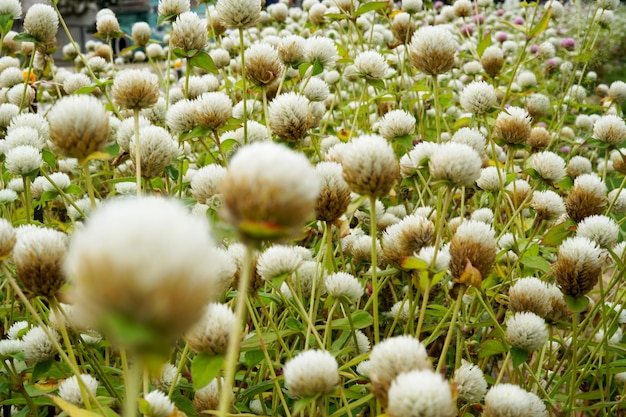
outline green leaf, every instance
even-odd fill
[[[357,17],[362,15],[371,11],[379,10],[387,7],[388,6],[388,2],[384,1],[380,1],[378,2],[373,2],[365,3],[359,7],[355,13]]]
[[[90,94],[99,87],[96,85],[92,85],[88,86],[85,86],[78,89],[73,92],[72,94]]]
[[[265,354],[264,356],[263,350],[257,349],[258,350],[253,350],[245,352],[243,356],[243,362],[247,368],[251,368],[255,366],[265,359]]]
[[[71,417],[100,417],[100,415],[94,412],[79,408],[71,403],[66,401],[59,397],[55,396],[50,396],[56,405],[60,408]]]
[[[490,33],[491,32],[487,32],[483,34],[483,37],[479,43],[477,47],[477,54],[482,57],[482,56],[484,52],[488,47],[492,45],[492,39]]]
[[[32,373],[31,379],[33,382],[38,380],[41,377],[46,375],[48,371],[51,367],[53,363],[53,359],[49,359],[42,362],[38,362],[34,367]]]
[[[563,222],[552,228],[545,234],[541,242],[544,246],[554,247],[558,246],[567,238],[570,233],[570,226],[567,222]]]
[[[529,352],[523,349],[522,349],[515,347],[511,347],[510,353],[511,355],[512,362],[514,367],[518,367],[523,363],[527,361],[529,357]]]
[[[173,165],[170,165],[165,168],[165,171],[168,176],[171,180],[176,182],[178,179],[179,173],[178,168]]]
[[[305,329],[304,325],[299,321],[292,317],[290,317],[286,319],[286,324],[288,328],[294,330],[294,331],[303,332]]]
[[[81,195],[85,193],[85,191],[80,187],[74,184],[69,185],[64,191],[67,194],[74,194]]]
[[[163,24],[164,22],[168,21],[172,21],[178,15],[174,14],[172,15],[161,15],[158,17],[157,24],[159,26]]]
[[[429,266],[428,262],[419,258],[415,257],[408,256],[403,258],[401,263],[401,267],[406,270],[428,270]]]
[[[540,256],[525,256],[519,260],[523,265],[533,269],[539,270],[548,274],[551,270],[551,266],[549,262],[545,259]]]
[[[299,65],[298,69],[300,77],[300,78],[304,78],[305,74],[309,67],[311,67],[311,64],[307,62],[306,62]]]
[[[575,313],[579,313],[584,312],[587,308],[589,304],[589,298],[585,296],[581,296],[575,297],[571,295],[564,295],[564,299],[570,310]]]
[[[27,33],[20,33],[13,38],[14,41],[19,42],[26,42],[39,43],[38,39],[31,35]]]
[[[480,345],[478,356],[481,360],[483,358],[501,354],[507,351],[507,348],[501,340],[493,339],[488,339]]]
[[[208,72],[215,74],[219,73],[210,55],[206,51],[202,51],[191,58],[190,63],[191,66],[203,69]]]
[[[179,141],[182,141],[187,140],[193,138],[203,137],[207,135],[210,131],[210,129],[208,129],[202,126],[196,126],[194,129],[188,132],[182,133],[179,137]]]
[[[175,48],[172,52],[174,56],[175,56],[178,58],[188,58],[188,55],[186,51],[181,48]]]
[[[193,360],[191,364],[191,371],[193,388],[197,390],[206,386],[216,377],[221,369],[224,362],[224,355],[211,355],[202,353],[204,354],[198,354]]]
[[[371,326],[373,323],[373,317],[367,312],[362,310],[358,310],[353,312],[351,316],[352,320],[352,324],[354,329],[362,329]],[[350,321],[346,318],[340,318],[332,321],[332,328],[335,329],[350,330],[351,328]]]
[[[542,18],[530,31],[528,35],[529,38],[532,38],[538,35],[544,31],[548,28],[551,16],[552,10],[552,8],[547,8],[549,9],[544,9],[544,14]]]
[[[318,58],[315,58],[313,64],[313,69],[312,76],[314,76],[318,75],[322,73],[324,69],[322,64],[321,63]]]
[[[197,411],[193,408],[193,402],[188,398],[182,395],[179,391],[175,391],[171,398],[172,402],[175,404],[176,408],[184,413],[189,417],[194,417],[199,415]]]
[[[0,14],[0,29],[2,33],[6,33],[11,29],[13,22],[13,16],[10,14]]]
[[[393,140],[402,145],[405,149],[409,150],[413,149],[413,136],[409,135],[403,135],[405,136],[400,136],[393,138],[395,139]]]
[[[385,90],[385,84],[383,80],[377,79],[366,79],[366,82],[370,85],[376,88],[381,90]]]
[[[119,53],[119,55],[124,55],[129,52],[131,52],[136,49],[139,48],[139,45],[132,45],[122,49]]]
[[[42,149],[42,157],[44,161],[51,169],[55,169],[56,161],[55,157],[53,153],[49,151],[44,149],[43,151]]]

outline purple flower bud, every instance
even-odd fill
[[[473,17],[473,19],[474,23],[478,23],[480,24],[484,23],[484,16],[482,14],[478,14]]]
[[[474,26],[469,24],[465,25],[464,25],[460,28],[461,34],[467,37],[470,37],[474,31]]]
[[[538,45],[534,44],[532,46],[531,44],[530,51],[531,53],[536,54],[538,50]]]
[[[497,16],[503,16],[505,12],[503,9],[498,9],[496,12]]]
[[[563,146],[562,148],[561,146],[560,152],[565,154],[569,153],[571,149],[570,146]]]
[[[508,39],[508,35],[506,32],[498,31],[495,36],[497,41],[499,42],[503,42],[507,40]]]
[[[517,25],[523,25],[525,22],[524,18],[518,16],[513,19],[513,23]]]
[[[440,9],[444,5],[443,1],[436,1],[433,5],[433,7],[435,10]]]
[[[576,44],[574,39],[572,38],[565,38],[560,41],[561,48],[562,47],[567,50],[574,50]]]

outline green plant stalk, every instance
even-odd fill
[[[24,206],[26,214],[26,219],[28,224],[31,223],[31,214],[32,210],[31,205],[31,198],[30,181],[26,176],[22,176],[23,183],[24,189]]]
[[[33,72],[34,60],[36,53],[35,47],[31,54],[30,60],[29,61],[28,72],[24,81],[24,86],[20,102],[19,111],[20,114],[23,109],[25,104],[26,94],[29,85],[30,77]]]
[[[139,108],[135,108],[133,111],[134,121],[134,137],[135,141],[134,145],[135,159],[136,185],[137,197],[141,197],[142,192],[141,169],[141,151],[139,131]]]
[[[186,58],[185,75],[185,84],[184,95],[185,99],[189,99],[189,93],[188,95],[189,89],[189,81],[192,65],[191,67],[191,62],[190,58]]]
[[[569,366],[571,374],[570,383],[568,387],[569,392],[566,411],[571,413],[573,408],[576,395],[578,390],[577,379],[578,357],[577,351],[578,345],[577,341],[579,326],[579,313],[574,312],[572,315],[572,335],[570,348],[572,353],[570,366]]]
[[[233,393],[235,377],[240,350],[241,337],[243,333],[243,324],[246,314],[246,301],[250,280],[252,257],[252,249],[248,244],[246,246],[244,262],[241,268],[236,299],[236,306],[235,310],[236,320],[229,339],[225,361],[224,378],[224,384],[220,393],[218,412],[218,417],[227,417]],[[241,36],[243,32],[240,32]]]
[[[242,84],[243,113],[243,120],[244,144],[248,144],[248,129],[247,122],[248,118],[247,109],[247,84],[245,62],[245,47],[243,27],[238,27],[239,35],[241,58]]]
[[[263,343],[261,343],[262,351],[264,355],[265,360],[268,366],[269,371],[275,386],[275,390],[279,398],[287,417],[291,417],[288,405],[286,401],[281,388],[278,382],[278,379],[273,366],[272,365],[272,361],[267,351],[266,345]],[[246,297],[247,306],[250,313],[249,316],[251,319],[260,338],[262,334],[262,329],[257,318],[252,305],[248,297]]]
[[[438,80],[437,75],[432,75],[432,79],[433,87],[432,89],[436,116],[435,115],[436,131],[436,143],[441,143],[441,131],[440,118],[442,117],[439,98],[439,91]]]
[[[91,173],[88,166],[88,161],[85,161],[85,162],[81,164],[85,178],[88,193],[92,209],[93,208],[95,208],[96,204],[95,200],[94,189],[93,184],[91,178]]]
[[[185,342],[185,345],[181,354],[179,364],[176,370],[176,373],[172,381],[172,383],[168,392],[168,398],[171,399],[179,380],[181,374],[187,362],[188,358],[189,350],[190,352],[189,344]]]
[[[282,337],[276,324],[272,318],[272,316],[262,301],[259,297],[257,293],[255,293],[255,297],[259,303],[261,310],[266,318],[270,324],[270,326],[275,333],[277,338],[278,342],[289,358],[292,356],[289,349],[286,345]]]
[[[69,197],[49,176],[44,170],[40,170],[41,175],[43,175],[55,189],[64,200],[66,202],[70,205],[84,218],[85,214]]]
[[[326,349],[329,351],[331,350],[332,338],[332,324],[334,312],[336,308],[339,304],[339,300],[335,299],[330,309],[329,309],[325,332],[324,336]]]
[[[62,360],[70,369],[71,372],[75,375],[80,375],[81,373],[77,366],[69,358],[58,341],[52,334],[46,324],[24,294],[10,271],[4,262],[0,260],[0,270],[4,275],[15,293],[31,315],[44,332],[53,346],[54,346]],[[88,390],[83,381],[82,378],[77,378],[78,385],[87,392],[90,400],[99,407],[104,416],[105,414],[94,395]]]
[[[123,410],[123,417],[136,417],[137,415],[139,389],[139,385],[141,381],[142,371],[142,367],[140,365],[141,361],[130,364],[128,360],[126,348],[121,348],[120,352],[123,368],[123,372],[125,384],[125,394]]]
[[[422,330],[425,318],[425,315],[429,299],[430,289],[431,289],[430,282],[430,276],[426,283],[426,287],[422,295],[422,304],[421,304],[417,327],[415,333],[415,337],[420,340]]]
[[[267,86],[263,84],[262,89],[262,100],[265,123],[269,140],[271,141],[272,139],[272,133],[270,127],[269,116],[267,98]]]
[[[166,68],[165,81],[165,98],[166,112],[169,108],[170,87],[171,85],[171,76],[172,44],[172,37],[170,36],[168,44],[167,64]],[[170,32],[172,25],[170,21]]]
[[[362,90],[355,112],[354,118],[352,122],[348,137],[348,141],[351,139],[354,133],[358,126],[358,118],[363,101],[364,100],[367,89],[367,85],[365,85],[365,86]]]
[[[311,330],[320,348],[324,348],[324,342],[319,333],[315,329],[315,322],[309,317],[305,308],[299,298],[300,297],[295,296],[297,293],[291,283],[288,279],[284,281],[287,285],[292,294],[294,294],[294,297],[292,297],[292,301],[296,304],[297,309],[301,317],[306,321],[307,325]]]
[[[378,298],[379,294],[377,270],[377,234],[376,211],[376,198],[373,196],[369,196],[370,206],[370,224],[371,246],[372,284],[372,298],[373,302],[372,306],[373,310],[374,332],[374,338],[375,344],[378,344],[380,340],[379,317],[379,307]]]
[[[459,292],[457,298],[455,302],[451,320],[442,351],[440,355],[436,370],[437,373],[441,372],[442,367],[446,361],[446,357],[455,328],[460,309],[462,302],[462,298],[465,292],[466,285],[460,284],[459,288]]]

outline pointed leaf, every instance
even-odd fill
[[[386,1],[381,1],[377,2],[373,2],[365,3],[359,7],[355,13],[356,16],[360,16],[368,12],[382,9],[388,6],[388,2]]]
[[[66,401],[59,397],[50,395],[49,397],[55,402],[55,404],[71,417],[100,417],[100,415],[94,412],[83,409],[80,408],[67,401]]]
[[[208,72],[215,74],[219,73],[213,61],[213,60],[207,52],[202,51],[191,58],[190,63],[191,66],[203,69]]]
[[[26,42],[39,43],[39,41],[33,36],[27,33],[21,33],[17,35],[12,39],[16,42]]]
[[[525,256],[520,259],[520,263],[530,268],[539,270],[548,274],[551,270],[551,265],[547,260],[540,256]]]
[[[542,245],[553,247],[559,246],[563,241],[570,233],[569,226],[567,222],[563,222],[552,228],[546,233],[541,241]]]
[[[496,355],[501,354],[507,351],[507,348],[501,340],[493,339],[488,339],[480,345],[479,354],[478,352],[478,357],[482,359],[483,358]]]
[[[224,355],[218,355],[198,354],[193,360],[191,366],[191,371],[193,388],[197,390],[206,386],[216,377],[221,369],[224,362]]]
[[[590,302],[588,297],[584,296],[585,295],[576,297],[569,295],[564,295],[564,299],[570,310],[575,313],[579,313],[584,312],[587,308]]]
[[[425,260],[415,257],[405,257],[402,259],[401,266],[402,268],[408,270],[427,270],[429,266]]]
[[[492,39],[490,33],[491,32],[486,32],[483,36],[482,40],[479,43],[477,47],[477,54],[482,57],[482,56],[484,52],[488,47],[492,45]]]
[[[547,10],[546,8],[542,18],[537,24],[536,26],[532,28],[529,34],[529,38],[532,38],[538,35],[547,29],[550,21],[552,10],[552,8],[548,8]]]
[[[523,349],[512,347],[510,351],[512,362],[514,367],[518,367],[523,363],[527,361],[529,357],[529,352]]]

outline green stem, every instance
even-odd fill
[[[29,63],[28,72],[24,81],[24,86],[20,102],[19,110],[20,114],[24,107],[25,103],[26,95],[29,84],[30,78],[34,64],[34,60],[36,53],[36,48],[34,48],[31,53],[31,55]]]
[[[142,192],[141,169],[141,152],[139,132],[139,109],[135,107],[134,112],[134,143],[135,161],[136,179],[136,183],[137,197],[141,197]],[[179,175],[183,175],[180,172]]]
[[[233,388],[238,360],[240,351],[240,344],[243,331],[242,329],[246,311],[246,299],[248,295],[252,258],[252,249],[247,244],[244,262],[240,271],[235,311],[236,319],[235,324],[229,339],[225,361],[225,379],[220,396],[218,414],[219,417],[227,417],[233,394]]]
[[[247,111],[247,82],[246,78],[245,57],[245,53],[244,49],[245,47],[243,27],[239,27],[240,52],[241,56],[242,85],[243,112],[243,118],[244,140],[244,144],[248,144],[248,129],[247,122],[248,118]]]
[[[31,200],[30,181],[26,176],[22,176],[23,183],[24,187],[24,204],[26,215],[27,224],[30,224],[31,220],[31,211],[32,213],[31,204]]]
[[[187,362],[190,349],[188,343],[185,343],[185,346],[182,353],[181,352],[181,357],[177,368],[176,373],[172,381],[172,383],[168,392],[168,398],[172,399],[171,398],[178,383],[178,381]]]
[[[84,174],[88,193],[92,209],[93,207],[94,209],[96,204],[95,201],[95,196],[93,184],[91,178],[91,173],[89,169],[88,163],[86,160],[85,162],[81,164],[83,169]]]
[[[461,284],[459,287],[459,292],[456,299],[453,310],[449,328],[446,337],[439,360],[436,370],[437,373],[441,372],[443,367],[446,362],[447,351],[448,351],[453,334],[455,330],[456,320],[457,320],[462,302],[462,298],[465,292],[465,285]]]
[[[374,338],[375,344],[378,344],[380,339],[379,318],[379,311],[378,296],[379,294],[377,270],[377,234],[376,211],[376,199],[373,195],[369,197],[370,205],[370,222],[371,248],[372,281],[373,318],[374,322]]]
[[[430,282],[430,277],[426,282],[426,287],[423,292],[422,297],[422,302],[416,331],[415,335],[418,340],[420,340],[422,328],[423,328],[423,324],[425,319],[425,315],[429,299],[430,289],[431,289]]]
[[[577,352],[578,344],[577,342],[579,326],[579,315],[575,311],[572,315],[572,333],[570,350],[571,352],[571,365],[568,367],[571,373],[570,378],[570,383],[568,389],[569,392],[566,410],[571,413],[578,390],[577,379],[578,357]]]
[[[439,97],[439,91],[438,80],[437,75],[432,75],[433,91],[433,96],[435,108],[436,138],[436,143],[441,143],[441,130],[440,121],[441,113]]]

